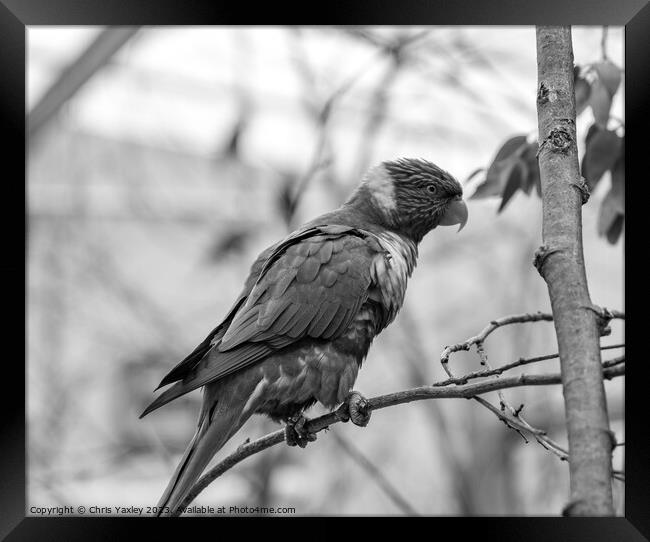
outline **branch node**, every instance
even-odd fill
[[[550,101],[554,101],[557,97],[557,92],[551,92],[549,88],[543,80],[540,84],[537,96],[537,101],[540,105]]]
[[[615,433],[611,429],[607,429],[605,430],[609,438],[611,447],[611,452],[613,452],[618,445]]]
[[[541,276],[544,277],[543,271],[544,265],[547,259],[551,254],[556,253],[560,251],[560,249],[551,249],[547,244],[540,246],[537,250],[534,255],[533,264]]]
[[[480,362],[481,366],[487,366],[488,364],[488,358],[486,353],[484,349],[483,343],[484,342],[479,340],[475,344],[477,352],[480,358]],[[468,351],[469,349],[469,344],[468,346]]]
[[[248,437],[238,446],[237,451],[239,452],[248,444],[250,443],[250,438]]]
[[[546,139],[549,143],[553,152],[567,153],[570,150],[573,139],[570,133],[565,127],[557,126],[550,131]]]
[[[615,316],[609,309],[592,304],[590,305],[586,305],[582,307],[595,313],[597,317],[597,324],[600,336],[607,336],[611,334],[611,328],[609,325],[610,322]]]
[[[571,182],[570,184],[578,189],[579,193],[580,193],[581,199],[583,205],[587,203],[590,197],[590,190],[588,185],[584,177],[580,177],[580,179],[576,182]]]

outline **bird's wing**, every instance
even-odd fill
[[[384,256],[384,251],[373,234],[347,226],[320,226],[300,230],[275,247],[265,261],[255,282],[245,300],[235,312],[230,323],[218,342],[186,375],[183,379],[158,397],[147,409],[143,415],[187,392],[240,370],[263,359],[275,351],[306,337],[325,339],[334,339],[344,332],[361,306],[368,298],[373,280],[373,264],[378,255]]]
[[[187,356],[181,361],[168,373],[164,377],[156,389],[159,389],[178,380],[182,380],[221,339],[231,323],[235,315],[245,302],[256,282],[265,263],[274,251],[275,246],[271,246],[261,253],[251,267],[249,274],[245,282],[244,288],[222,322],[212,330],[202,342]]]
[[[378,250],[365,232],[351,228],[323,227],[315,231],[313,235],[297,240],[290,240],[279,247],[265,265],[246,302],[237,313],[218,346],[220,352],[232,351],[248,343],[265,343],[275,349],[283,347],[303,337],[330,339],[335,337],[345,330],[362,303],[367,299],[371,278],[371,263]]]

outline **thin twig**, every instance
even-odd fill
[[[477,335],[455,345],[446,347],[441,355],[441,365],[450,378],[437,385],[446,385],[460,383],[466,383],[469,379],[485,376],[494,376],[498,378],[506,370],[529,363],[559,357],[559,353],[557,354],[532,358],[523,358],[495,369],[490,366],[487,354],[484,349],[484,342],[489,335],[497,329],[504,326],[512,324],[554,320],[552,314],[539,312],[507,316],[491,322]],[[569,456],[568,451],[548,436],[545,431],[536,428],[529,424],[521,414],[524,404],[515,409],[506,399],[503,393],[500,389],[498,393],[501,409],[496,408],[488,401],[482,398],[476,397],[474,399],[493,413],[510,428],[514,430],[528,443],[524,433],[530,433],[540,445],[557,456],[565,462]],[[456,378],[449,367],[449,359],[452,353],[461,350],[469,350],[474,345],[480,358],[480,362],[486,369]],[[608,319],[619,318],[624,319],[625,315],[619,311],[611,311],[607,309],[599,309]],[[625,361],[625,356],[610,361],[608,366],[603,363],[603,367],[610,367]],[[600,349],[616,348],[623,345],[610,345]]]
[[[441,362],[445,371],[451,379],[455,379],[448,362],[451,353],[461,350],[468,350],[474,345],[480,358],[480,364],[486,368],[485,372],[492,373],[498,378],[502,371],[496,370],[491,367],[483,345],[486,338],[498,328],[517,323],[524,323],[542,321],[552,321],[552,314],[538,312],[507,316],[491,322],[477,335],[450,347],[446,347],[441,356]],[[556,443],[549,438],[544,431],[532,427],[520,414],[522,407],[515,409],[509,404],[502,392],[499,389],[498,394],[501,410],[497,409],[488,401],[479,397],[474,398],[477,402],[491,411],[509,427],[514,430],[528,443],[524,432],[532,433],[537,441],[546,449],[551,451],[564,460],[568,454]],[[506,408],[510,416],[505,415]]]
[[[465,384],[472,379],[499,375],[506,371],[516,367],[547,360],[554,359],[559,357],[559,353],[556,353],[528,358],[520,358],[513,362],[492,369],[488,369],[472,372],[459,377],[452,378],[432,384],[432,386],[443,386]],[[605,350],[621,348],[625,347],[625,344],[609,345],[601,346],[601,350]],[[603,363],[604,367],[612,366],[615,359],[619,363],[626,358],[622,356]]]
[[[507,401],[502,391],[498,391],[498,395],[502,411],[508,411],[510,415],[509,424],[525,439],[519,427],[534,434],[536,441],[546,449],[558,456],[562,460],[568,459],[568,452],[557,443],[547,436],[546,432],[531,426],[521,414],[524,404],[522,404],[516,409]],[[489,363],[487,356],[483,348],[483,341],[476,344],[477,351],[481,359],[481,365],[486,366],[488,370],[493,370]],[[501,378],[498,373],[495,378]]]
[[[625,355],[622,355],[603,362],[603,367],[606,368],[612,367],[620,364],[625,363]]]
[[[441,355],[440,360],[444,367],[447,363],[451,354],[461,350],[468,350],[474,345],[484,342],[487,337],[498,328],[517,323],[525,323],[543,321],[553,321],[553,314],[538,312],[506,316],[492,321],[478,334],[460,343],[446,347]],[[450,375],[448,376],[453,377],[446,368],[445,370]]]

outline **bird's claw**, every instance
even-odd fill
[[[368,400],[361,394],[355,391],[351,391],[343,404],[337,411],[337,415],[341,421],[346,422],[350,420],[356,425],[360,427],[364,427],[368,425],[371,415],[371,410]]]
[[[305,426],[309,419],[301,415],[300,415],[287,419],[285,430],[285,440],[288,446],[294,447],[296,445],[302,448],[305,448],[309,442],[314,442],[317,438],[316,433],[309,432]]]

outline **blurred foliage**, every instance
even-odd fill
[[[574,67],[574,79],[576,114],[580,116],[589,106],[595,120],[588,129],[585,138],[585,150],[581,163],[581,172],[592,192],[605,173],[610,172],[611,186],[600,207],[597,232],[612,244],[616,243],[622,234],[624,223],[624,163],[625,159],[624,135],[618,135],[624,128],[623,122],[611,118],[610,113],[614,97],[620,86],[622,73],[621,68],[605,57],[602,61]],[[518,189],[530,195],[533,185],[541,198],[541,182],[537,156],[538,140],[529,141],[530,137],[523,134],[511,137],[503,143],[487,170],[484,180],[478,184],[471,198],[502,197],[497,213],[501,213]],[[479,167],[467,180],[486,170]],[[617,129],[607,129],[611,123],[618,125]]]

